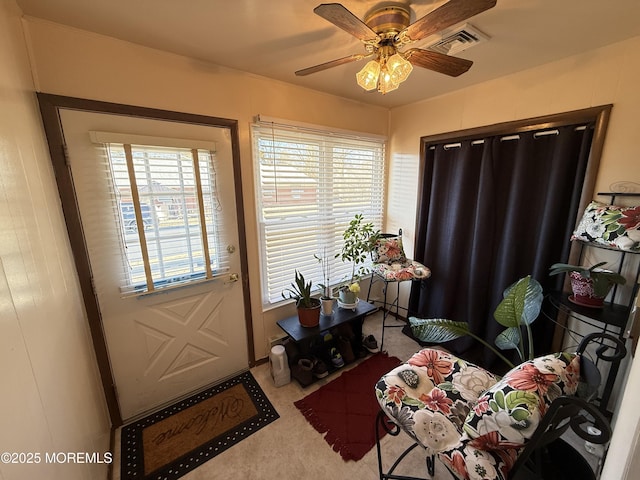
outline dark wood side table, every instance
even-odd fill
[[[303,327],[299,322],[297,315],[293,316],[277,321],[278,326],[288,335],[289,339],[295,343],[301,355],[324,356],[318,354],[318,344],[322,342],[321,334],[334,328],[344,324],[349,323],[354,335],[354,339],[351,345],[362,348],[361,344],[362,334],[362,325],[365,317],[379,309],[372,304],[361,300],[356,305],[356,309],[344,309],[335,305],[332,315],[321,315],[319,325],[315,327]],[[326,358],[322,358],[326,362],[330,373],[336,370]],[[289,362],[295,359],[290,358]],[[326,346],[330,348],[331,344]]]

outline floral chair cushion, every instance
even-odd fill
[[[601,245],[628,251],[640,252],[640,206],[630,207],[623,207],[604,204],[593,200],[586,208],[582,218],[572,235],[572,239],[596,243]]]
[[[449,449],[460,444],[463,424],[469,412],[469,406],[482,393],[497,381],[496,375],[442,350],[426,348],[416,353],[404,364],[392,370],[380,379],[375,388],[377,398],[383,410],[391,420],[399,426],[417,442],[432,453]]]
[[[389,264],[396,263],[403,265],[407,262],[407,259],[403,248],[402,237],[401,235],[393,235],[383,234],[376,242],[374,249],[372,251],[372,259],[374,263],[385,263]]]
[[[494,433],[491,443],[492,449],[521,447],[533,434],[540,420],[554,399],[562,395],[574,395],[578,386],[580,371],[580,358],[577,354],[558,353],[544,356],[523,363],[512,369],[498,382],[480,396],[472,405],[463,427],[465,434],[472,439],[477,439]]]
[[[415,354],[404,364],[394,369],[380,379],[375,388],[377,398],[385,414],[431,454],[437,455],[439,460],[460,480],[506,480],[526,440],[530,438],[550,403],[560,395],[571,395],[575,393],[579,379],[579,355],[562,353],[547,355],[524,363],[511,370],[500,380],[490,372],[441,350],[426,348]]]
[[[458,480],[506,480],[520,452],[520,448],[498,449],[492,448],[490,436],[485,438],[471,440],[464,442],[456,448],[438,454],[439,459],[453,474]]]
[[[416,261],[408,260],[408,263],[403,264],[397,263],[393,263],[389,264],[385,263],[378,263],[373,265],[373,272],[388,282],[394,282],[418,279],[430,278],[431,272],[429,268]]]

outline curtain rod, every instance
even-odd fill
[[[543,136],[552,135],[559,135],[559,129],[552,129],[533,133],[533,138],[536,139]],[[504,136],[499,139],[501,141],[517,140],[521,139],[520,134],[516,134],[512,135],[508,135]],[[453,142],[455,143],[444,144],[443,147],[446,150],[454,148],[460,148],[463,144],[460,142]],[[471,145],[479,145],[485,143],[485,139],[478,139],[470,142]],[[587,125],[583,125],[575,127],[574,131],[586,130]],[[437,147],[433,145],[429,147],[429,150],[433,150]]]

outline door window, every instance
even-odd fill
[[[121,234],[127,281],[121,290],[124,294],[141,293],[209,278],[227,271],[226,251],[221,246],[220,235],[221,215],[216,189],[215,152],[207,149],[114,143],[106,143],[106,148],[113,190],[112,201]]]

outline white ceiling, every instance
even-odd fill
[[[375,105],[390,107],[400,106],[623,40],[640,34],[640,0],[499,0],[495,7],[472,18],[468,21],[491,38],[488,42],[473,47],[457,55],[475,62],[470,70],[459,77],[453,78],[417,67],[398,90],[385,94],[366,92],[356,85],[355,74],[364,65],[363,61],[340,66],[304,77],[295,77],[294,71],[356,53],[365,53],[361,42],[312,12],[321,0],[16,0],[26,15],[45,19],[140,44]],[[342,4],[361,19],[375,7],[387,2],[376,0],[342,0]],[[444,0],[411,0],[412,22],[441,4]],[[412,46],[423,47],[433,39],[426,39]]]

